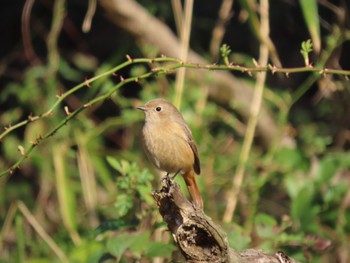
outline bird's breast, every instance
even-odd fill
[[[169,173],[173,173],[180,170],[183,172],[189,171],[192,167],[194,163],[194,154],[188,142],[187,135],[178,123],[168,123],[161,125],[145,125],[143,129],[144,142],[145,144],[147,155],[156,167]]]

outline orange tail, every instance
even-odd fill
[[[192,168],[190,171],[186,172],[183,176],[184,179],[191,197],[195,205],[203,209],[203,201],[199,190],[196,182],[194,170]]]

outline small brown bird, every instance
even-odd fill
[[[149,101],[144,105],[136,108],[144,111],[145,117],[145,122],[143,128],[143,134],[146,154],[155,166],[159,169],[167,172],[167,174],[172,173],[176,174],[180,172],[183,176],[192,199],[196,206],[203,208],[203,201],[196,182],[195,173],[200,175],[200,163],[197,148],[190,130],[182,116],[175,106],[168,101],[160,98]]]

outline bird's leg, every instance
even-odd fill
[[[181,170],[180,168],[172,177],[171,175],[171,179],[174,180],[175,178]]]
[[[162,176],[161,181],[161,182],[168,181],[170,179],[168,171],[167,174],[164,176]]]
[[[166,175],[161,178],[161,180],[162,182],[170,180],[174,180],[175,178],[178,174],[179,172],[180,174],[181,169],[179,169],[173,176],[169,176],[170,173],[168,171]]]

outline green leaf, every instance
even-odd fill
[[[109,156],[106,157],[108,163],[116,170],[120,173],[120,174],[125,175],[129,173],[132,167],[132,165],[126,160],[118,160],[113,157]]]
[[[250,237],[249,233],[245,232],[245,231],[241,226],[234,224],[235,225],[231,225],[230,229],[226,229],[228,241],[231,247],[239,251],[240,251],[247,248],[251,241],[251,237]]]
[[[323,195],[323,199],[325,203],[325,206],[331,206],[330,209],[334,209],[338,210],[340,208],[338,207],[334,207],[334,202],[339,203],[341,203],[344,198],[345,195],[347,190],[348,190],[348,185],[343,183],[339,182],[339,184],[330,186],[327,187]],[[330,212],[328,211],[327,211],[328,213]],[[339,216],[339,214],[336,215]]]
[[[78,246],[72,246],[71,249],[72,249],[69,255],[70,262],[88,262],[86,263],[98,262],[98,259],[102,256],[105,251],[102,243],[94,240],[83,240],[82,244]]]
[[[116,170],[119,171],[121,170],[121,166],[120,162],[113,157],[109,156],[107,156],[106,159],[109,164]]]
[[[149,185],[138,185],[137,188],[138,191],[143,200],[144,200],[149,204],[151,205],[154,204],[154,200],[151,195],[152,189],[153,188]]]
[[[299,191],[298,195],[292,200],[291,207],[291,216],[294,221],[299,224],[298,228],[299,227],[305,231],[315,232],[319,226],[316,220],[316,216],[320,211],[320,207],[313,202],[314,196],[314,187],[311,183],[311,185],[307,185]]]
[[[309,58],[309,53],[312,52],[312,43],[310,39],[306,40],[308,41],[303,41],[301,45],[301,48],[300,53],[302,54],[304,61],[305,65],[308,66],[310,65]]]
[[[120,259],[124,253],[135,241],[138,237],[129,233],[122,233],[124,234],[120,234],[112,238],[107,241],[107,250],[118,259]]]
[[[283,246],[283,243],[287,244],[294,243],[305,243],[305,238],[304,234],[290,234],[286,232],[282,232],[279,236],[278,234],[278,243],[281,243]]]
[[[81,81],[82,77],[82,75],[81,70],[77,70],[73,67],[66,61],[62,59],[60,59],[59,68],[59,72],[63,75],[65,79],[73,81]]]
[[[127,225],[123,220],[117,219],[111,219],[113,220],[108,220],[101,223],[93,232],[93,236],[96,236],[110,230],[117,230],[122,229],[127,227]]]
[[[295,171],[296,169],[301,170],[306,170],[307,166],[301,152],[300,151],[296,149],[286,148],[281,148],[275,155],[275,163],[277,163],[283,169],[282,173],[283,172]]]
[[[125,252],[127,250],[131,251],[136,258],[140,258],[145,251],[148,250],[151,245],[149,245],[150,235],[151,234],[148,231],[136,234],[124,233],[110,239],[107,243],[107,248],[110,253],[120,259]]]
[[[350,155],[346,153],[333,153],[331,154],[326,156],[322,159],[321,159],[319,164],[317,168],[316,175],[318,182],[323,183],[328,183],[331,178],[339,171],[342,169],[349,169],[350,167]]]
[[[312,52],[312,42],[309,38],[307,41],[303,41],[301,45],[301,52],[308,54],[308,53]]]
[[[231,52],[230,46],[226,44],[223,44],[220,49],[221,55],[224,60],[225,64],[228,65],[229,63],[228,55],[229,56]]]
[[[304,19],[310,34],[312,40],[314,44],[314,48],[317,53],[319,53],[321,47],[320,32],[320,24],[319,20],[318,11],[317,0],[299,0],[301,7]]]
[[[144,232],[139,234],[135,236],[133,244],[130,247],[130,249],[137,257],[141,257],[142,253],[145,251],[148,246],[150,239],[150,233],[147,231]]]
[[[138,183],[143,183],[143,184],[151,182],[154,178],[153,174],[150,173],[149,170],[146,169],[142,170],[142,171],[138,173],[137,178]]]
[[[131,178],[128,176],[122,176],[124,177],[119,177],[116,183],[117,186],[119,190],[124,190],[122,191],[130,192],[131,188]]]
[[[338,168],[339,169],[340,168],[338,163],[336,159],[335,159],[330,156],[326,156],[325,158],[321,160],[318,166],[316,173],[316,179],[321,183],[325,183],[329,181],[335,174]]]
[[[129,210],[133,207],[133,198],[131,195],[125,194],[119,194],[117,198],[117,200],[114,205],[118,214],[119,217],[121,217],[127,214]]]
[[[311,185],[310,187],[306,187],[302,188],[292,201],[291,206],[291,214],[292,218],[298,220],[306,214],[304,213],[308,213],[312,207],[311,202],[312,204],[313,194],[313,186]]]
[[[153,242],[147,246],[146,256],[151,257],[149,258],[160,257],[170,257],[173,251],[176,250],[176,246],[175,246],[172,244],[166,244],[159,242]]]
[[[272,217],[266,214],[258,214],[255,218],[255,225],[257,233],[261,238],[273,238],[276,236],[277,232],[277,227],[276,229],[277,224],[276,220]]]
[[[306,180],[302,177],[306,176],[302,173],[290,173],[292,174],[288,174],[284,179],[284,185],[290,198],[294,198],[298,195],[302,188],[304,188],[305,184],[307,184]]]

